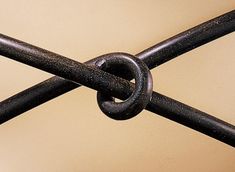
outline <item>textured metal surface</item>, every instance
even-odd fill
[[[115,97],[122,99],[128,98],[134,90],[134,86],[128,81],[102,71],[95,68],[95,63],[98,59],[91,60],[85,65],[67,58],[20,41],[14,39],[0,34],[0,53],[5,56],[52,73],[61,77],[55,76],[4,101],[0,103],[0,121],[2,123],[34,107],[73,89],[79,87],[78,83],[100,91],[106,91]],[[152,47],[136,55],[137,57],[145,62],[150,69],[165,62],[181,54],[231,32],[235,30],[235,10],[228,13],[175,36]],[[147,105],[146,109],[203,133],[214,138],[235,147],[235,128],[234,126],[205,113],[172,99],[155,92],[153,92],[151,101]]]
[[[120,70],[125,71],[126,74],[130,73],[135,80],[135,87],[133,92],[130,97],[128,97],[125,101],[121,102],[115,102],[113,97],[107,91],[103,92],[97,91],[97,98],[98,104],[103,113],[112,118],[118,120],[124,120],[129,119],[135,116],[141,112],[147,105],[152,97],[153,83],[151,74],[147,66],[139,59],[131,55],[124,53],[110,53],[112,54],[107,54],[99,57],[97,63],[96,61],[96,66],[102,70],[106,71],[110,73],[118,73]],[[122,70],[122,68],[125,69],[127,70]]]

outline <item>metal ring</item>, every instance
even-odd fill
[[[135,116],[143,110],[151,99],[153,87],[153,83],[151,74],[146,64],[134,56],[126,53],[110,53],[99,57],[99,60],[95,63],[100,69],[111,73],[116,70],[115,75],[119,71],[125,71],[126,76],[128,73],[135,79],[135,88],[133,92],[130,97],[122,102],[115,102],[113,97],[109,93],[101,92],[97,92],[97,98],[98,104],[103,113],[109,117],[116,120],[124,120],[129,119]]]

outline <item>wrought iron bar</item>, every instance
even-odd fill
[[[124,99],[130,96],[133,90],[133,85],[126,80],[114,76],[96,69],[93,67],[96,67],[95,63],[97,59],[92,60],[86,63],[89,67],[51,52],[39,48],[3,35],[0,35],[0,50],[1,54],[8,57],[31,65],[63,77],[62,78],[55,76],[6,100],[0,103],[0,119],[2,123],[38,105],[58,96],[79,86],[79,85],[64,78],[78,82],[96,89],[100,91],[106,91],[101,86],[107,86],[109,93],[118,98]],[[235,27],[235,11],[230,12],[193,28],[154,46],[136,55],[137,57],[141,59],[151,68],[157,65],[159,65],[181,54],[233,31]],[[212,137],[230,145],[235,147],[235,128],[234,126],[184,104],[155,92],[154,92],[151,100],[147,106],[146,109],[182,124]],[[109,81],[115,81],[115,85],[111,85]],[[82,75],[82,73],[86,75],[88,74],[91,78]],[[76,73],[80,71],[81,73]]]

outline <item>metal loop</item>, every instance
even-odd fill
[[[134,56],[126,53],[110,53],[99,57],[99,60],[95,63],[100,69],[108,72],[117,74],[119,77],[118,71],[123,74],[123,71],[126,75],[129,74],[135,79],[135,88],[130,97],[122,102],[115,102],[113,97],[107,92],[97,92],[97,98],[98,104],[103,113],[109,117],[113,119],[120,120],[124,120],[129,119],[135,116],[143,110],[151,99],[153,87],[153,83],[151,74],[146,64]]]

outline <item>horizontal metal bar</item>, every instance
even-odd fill
[[[194,129],[231,145],[234,146],[235,142],[235,130],[234,126],[220,120],[200,111],[183,104],[179,102],[157,93],[153,93],[153,98],[147,108],[149,110]],[[18,114],[30,109],[44,102],[49,100],[77,87],[78,85],[70,81],[57,77],[52,78],[43,82],[4,101],[0,105],[0,118],[3,122]],[[42,56],[46,58],[46,62],[50,62],[57,59],[59,55],[47,51],[13,39],[1,35],[1,44],[0,48],[2,53],[2,47],[4,50],[2,55],[10,56],[21,61],[26,59],[35,66],[35,58],[42,57]],[[128,95],[132,92],[132,87],[129,83],[121,79],[105,73],[105,77],[116,79],[120,85],[114,88],[117,92],[113,94],[118,97],[123,94]],[[56,69],[51,69],[51,65],[55,65],[54,63],[44,64],[40,67],[46,68],[46,70],[51,70],[62,76],[66,75],[67,69],[61,73],[61,71]],[[72,64],[72,71],[77,72],[73,67],[77,66],[76,62],[66,59],[65,64],[69,66]],[[144,52],[141,57],[148,65],[149,59],[143,57],[147,56],[152,58],[151,54]],[[229,22],[234,24],[234,10],[228,14],[230,19]],[[64,77],[73,80],[73,73],[69,72],[68,76]],[[63,57],[59,63],[59,67],[63,67],[64,58]],[[89,68],[88,72],[97,72],[95,69]],[[116,89],[120,87],[119,86],[125,88],[122,90]],[[83,79],[85,83],[87,78]],[[231,31],[231,27],[227,29]],[[192,44],[190,46],[196,48]],[[226,31],[226,27],[221,27],[225,29]],[[30,106],[28,102],[32,103]],[[177,49],[173,50],[177,52]],[[103,75],[102,71],[100,75]],[[173,54],[178,54],[174,52]],[[88,79],[89,82],[92,81]],[[232,15],[233,21],[231,18]],[[93,63],[94,61],[89,62]],[[22,101],[15,101],[20,100]]]

